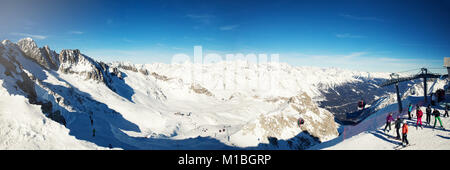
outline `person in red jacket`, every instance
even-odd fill
[[[405,146],[405,142],[407,146],[409,143],[407,139],[408,127],[407,123],[405,122],[407,121],[403,121],[402,132],[402,145]]]
[[[423,113],[421,109],[420,108],[419,106],[416,111],[417,119],[416,128],[416,130],[419,125],[423,130],[422,123],[422,119]]]

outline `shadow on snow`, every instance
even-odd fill
[[[450,137],[439,135],[436,136],[446,139],[450,139]]]
[[[56,107],[54,110],[59,110],[66,120],[66,127],[70,130],[69,134],[74,136],[78,139],[89,141],[101,146],[106,147],[110,144],[114,146],[119,146],[122,148],[133,149],[134,147],[129,145],[120,138],[114,137],[122,134],[121,130],[137,132],[140,132],[139,126],[125,119],[121,114],[110,108],[105,104],[97,101],[89,94],[81,91],[71,85],[68,87],[42,82],[43,85],[49,88],[54,92],[62,96],[68,97],[61,102],[73,109],[69,110],[57,104],[62,100],[61,98],[51,99],[46,99],[52,101]],[[90,117],[92,118],[93,124],[91,125]],[[93,129],[95,129],[95,138],[94,133]]]
[[[376,130],[378,131],[372,132],[374,131],[370,132],[369,133],[383,140],[391,143],[396,145],[400,145],[401,143],[401,142],[393,138],[395,138],[395,137],[385,133],[380,130]],[[390,138],[392,139],[389,139]]]

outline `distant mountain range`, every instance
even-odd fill
[[[271,63],[257,64],[244,61],[230,61],[204,65],[191,63],[177,64],[134,64],[123,62],[104,63],[93,59],[83,54],[78,50],[63,50],[58,54],[47,46],[40,47],[29,37],[14,43],[6,39],[0,43],[0,61],[1,107],[15,106],[14,101],[22,101],[16,97],[22,96],[27,100],[24,105],[29,105],[29,110],[17,109],[18,112],[37,113],[35,106],[40,106],[40,112],[44,117],[14,118],[14,109],[4,110],[4,114],[8,113],[12,116],[0,116],[0,120],[7,123],[1,129],[1,134],[11,134],[7,137],[0,134],[0,148],[12,148],[61,149],[61,145],[52,145],[48,142],[63,142],[53,140],[45,132],[64,133],[60,139],[67,143],[72,142],[69,148],[97,149],[110,147],[124,149],[305,149],[318,143],[330,140],[338,136],[339,123],[346,120],[346,115],[357,110],[357,102],[363,98],[369,105],[384,96],[394,92],[393,88],[381,88],[376,85],[389,78],[389,73],[374,73],[354,71],[336,68],[294,67],[284,63]],[[31,136],[16,134],[20,125],[26,126],[25,131],[32,131],[43,136],[43,140],[36,140]],[[43,122],[48,119],[61,125],[30,124],[30,122]],[[404,92],[415,82],[411,81],[404,85]],[[305,120],[304,124],[298,125],[298,118]]]

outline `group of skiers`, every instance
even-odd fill
[[[431,126],[431,116],[434,116],[435,118],[435,119],[433,127],[434,129],[436,126],[437,121],[439,121],[439,123],[441,126],[441,128],[444,128],[442,124],[442,122],[440,118],[441,113],[435,107],[432,112],[432,110],[431,105],[428,105],[425,111],[426,111],[426,122],[428,126]],[[419,105],[416,105],[416,113],[417,119],[416,128],[417,130],[417,127],[421,127],[423,130],[422,123],[423,111],[420,109]],[[448,116],[449,105],[447,103],[445,107],[445,112],[444,117],[447,116]],[[412,114],[409,110],[412,110],[412,104],[410,104],[409,107],[408,113],[409,117],[409,120],[411,120],[411,114]]]
[[[402,145],[406,146],[405,145],[405,144],[408,145],[409,143],[407,139],[408,127],[408,123],[407,125],[406,120],[402,120],[399,115],[398,117],[397,115],[397,119],[395,121],[396,135],[397,133],[396,139],[402,139]],[[384,129],[385,132],[388,127],[388,133],[391,129],[391,122],[394,121],[393,116],[392,118],[392,113],[389,113],[386,119],[386,125]],[[400,137],[400,132],[399,134],[400,127],[402,130],[402,137]]]
[[[92,127],[92,137],[96,137],[95,136],[96,131],[94,125],[94,120],[92,116],[93,114],[91,111],[89,114],[90,123]],[[108,148],[112,149],[113,148],[112,144],[108,144]]]
[[[400,118],[402,117],[398,116],[397,115],[397,120],[396,118],[394,125],[395,123],[396,132],[397,134],[396,139],[400,140],[400,135],[399,131],[401,127],[402,130],[402,145],[405,146],[409,144],[408,139],[407,141],[408,125],[406,121]],[[433,127],[434,128],[436,128],[436,124],[438,120],[439,121],[441,128],[444,129],[440,116],[441,113],[435,107],[432,112],[432,110],[431,105],[428,105],[425,111],[426,117],[426,122],[428,126],[431,126],[431,118],[432,114],[435,118],[435,121]],[[416,105],[416,115],[417,119],[416,124],[416,129],[420,128],[423,129],[422,124],[423,111],[421,109],[419,105]],[[394,120],[392,114],[390,112],[386,118],[386,125],[384,128],[384,132],[388,131],[388,133],[391,129],[391,124]],[[412,104],[409,104],[408,109],[408,119],[411,120],[413,116],[412,114],[413,106]],[[445,107],[445,112],[443,116],[444,117],[449,117],[448,111],[450,107],[447,103]]]

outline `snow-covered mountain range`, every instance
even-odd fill
[[[0,149],[104,149],[108,147],[124,149],[304,149],[322,142],[328,141],[338,136],[339,123],[346,120],[346,114],[357,110],[356,103],[362,98],[371,104],[394,92],[394,88],[381,88],[376,85],[389,78],[389,73],[371,73],[334,68],[294,67],[284,63],[265,63],[257,64],[244,61],[231,61],[208,64],[195,64],[191,63],[177,64],[134,64],[123,62],[104,63],[93,59],[83,54],[78,50],[63,50],[58,54],[47,46],[39,48],[31,38],[26,38],[14,43],[6,39],[0,43],[0,131]],[[417,82],[412,81],[405,84],[402,93]],[[300,117],[306,122],[299,126],[297,122]]]

